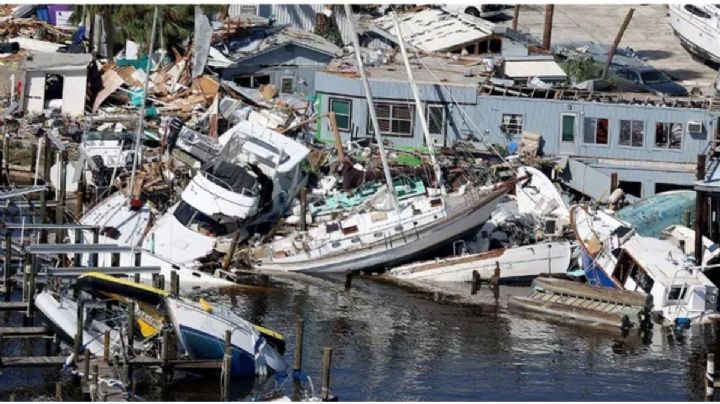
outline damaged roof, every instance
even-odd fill
[[[86,68],[93,59],[91,54],[85,53],[79,54],[75,54],[52,52],[46,52],[30,51],[27,57],[23,63],[23,68],[27,71],[52,70],[75,69]]]
[[[463,15],[436,8],[427,8],[422,10],[399,15],[401,32],[406,42],[411,46],[426,52],[433,52],[442,51],[487,37],[495,33],[495,25],[485,20],[468,15]],[[374,20],[374,26],[383,31],[386,37],[397,42],[394,21],[392,15],[387,15]]]
[[[276,31],[265,37],[256,39],[238,49],[231,57],[235,58],[234,62],[239,62],[282,47],[291,44],[309,49],[333,57],[340,55],[342,51],[339,47],[326,39],[318,35],[293,28],[288,26]]]
[[[513,79],[535,77],[543,78],[564,79],[568,78],[565,71],[554,61],[552,57],[548,58],[540,57],[534,58],[529,56],[528,58],[506,59],[504,63],[504,73],[506,77]]]

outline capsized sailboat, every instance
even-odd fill
[[[676,246],[670,242],[649,237],[640,236],[630,225],[602,211],[593,212],[583,205],[576,205],[571,208],[570,214],[571,224],[581,249],[582,264],[589,284],[593,286],[639,291],[652,296],[654,306],[653,313],[662,318],[662,322],[667,325],[708,322],[719,320],[720,316],[716,310],[718,301],[718,289],[705,275],[700,268]]]

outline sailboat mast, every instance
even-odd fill
[[[133,159],[129,192],[132,195],[134,188],[139,155],[141,150],[141,141],[144,130],[144,119],[146,102],[149,83],[150,72],[152,64],[152,54],[154,50],[154,46],[157,20],[158,14],[158,7],[157,4],[154,8],[154,12],[151,36],[148,53],[148,59],[146,67],[143,98],[139,113],[139,120],[135,143],[135,149]],[[128,200],[132,200],[131,196]]]
[[[368,105],[375,136],[377,142],[382,163],[385,177],[394,210],[398,210],[399,206],[396,195],[383,143],[374,103],[363,63],[359,41],[356,31],[351,6],[346,3],[344,8],[350,23],[349,25],[351,33],[358,71],[361,76]]]
[[[427,119],[424,107],[419,95],[419,91],[411,68],[400,27],[399,19],[397,13],[393,12],[393,18],[397,36],[401,52],[406,69],[408,77],[412,90],[426,143],[428,147],[431,161],[434,170],[436,185],[441,190],[441,194],[445,195],[446,191],[443,182],[441,171],[436,159],[435,150],[433,140],[430,135]]]

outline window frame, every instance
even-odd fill
[[[524,128],[525,118],[525,114],[519,113],[509,113],[503,112],[501,116],[500,130],[504,135],[509,136],[522,135]],[[520,123],[518,132],[514,133],[506,131],[505,116],[519,116],[521,120]]]
[[[682,122],[675,122],[659,121],[654,122],[655,130],[653,139],[652,148],[655,151],[662,151],[681,152],[683,151],[684,139],[686,129],[686,125]],[[670,148],[670,133],[668,133],[668,137],[667,146],[663,147],[657,145],[657,124],[667,124],[671,125],[673,124],[677,124],[681,125],[680,146],[679,148]]]
[[[294,76],[281,76],[280,81],[280,91],[278,91],[282,94],[292,94],[295,92],[296,86],[296,81]],[[283,85],[285,80],[290,80],[291,82],[291,91],[289,92],[284,92],[283,89]]]
[[[568,144],[575,144],[577,139],[578,119],[578,114],[574,113],[561,113],[560,120],[560,142]],[[573,127],[572,140],[564,140],[564,118],[567,116],[573,118]]]
[[[426,104],[425,108],[426,118],[428,125],[428,130],[430,135],[440,136],[444,137],[446,133],[446,128],[447,124],[446,117],[446,109],[445,105],[441,104]],[[430,111],[431,108],[437,108],[441,109],[442,114],[441,119],[441,132],[437,133],[433,133],[431,130],[431,126]]]
[[[645,148],[645,144],[646,130],[647,126],[645,120],[631,119],[618,119],[619,132],[618,133],[618,147],[623,148],[634,149],[636,150]],[[632,131],[634,123],[642,123],[643,127],[642,137],[642,141],[640,146],[633,146],[633,133]],[[623,126],[622,122],[629,121],[630,123],[630,144],[627,145],[621,144]]]
[[[415,124],[415,106],[409,103],[385,102],[377,102],[375,105],[377,113],[380,106],[389,106],[389,116],[386,118],[377,114],[378,121],[387,120],[389,121],[389,131],[381,131],[380,136],[410,138],[414,138]],[[392,132],[393,121],[397,120],[400,121],[406,121],[406,119],[394,118],[393,115],[395,107],[405,107],[409,109],[410,115],[409,121],[410,125],[410,129],[408,134],[397,132]],[[371,123],[367,126],[372,130],[372,125]],[[369,112],[368,114],[368,122],[371,118]]]
[[[351,132],[352,124],[352,112],[353,100],[348,98],[334,97],[329,97],[329,112],[333,112],[337,118],[338,115],[347,115],[348,119],[348,124],[347,128],[341,127],[339,123],[338,123],[336,118],[336,124],[339,131],[344,132]],[[339,113],[333,110],[333,103],[337,101],[342,102],[348,102],[348,114]]]
[[[583,116],[582,129],[582,145],[586,146],[603,147],[610,147],[611,135],[610,119],[603,117]],[[597,120],[605,120],[607,123],[607,139],[606,143],[597,143]],[[595,119],[594,143],[589,143],[585,141],[585,128],[587,119]]]

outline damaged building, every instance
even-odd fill
[[[719,126],[720,112],[708,99],[667,99],[643,95],[595,94],[585,91],[569,89],[546,89],[495,85],[477,61],[472,66],[472,60],[423,57],[422,62],[414,61],[415,77],[425,109],[431,135],[436,145],[449,147],[471,140],[477,147],[487,149],[489,144],[498,145],[508,150],[521,147],[523,134],[540,134],[539,154],[559,156],[563,181],[570,186],[595,198],[608,197],[610,186],[610,173],[617,173],[622,187],[629,194],[642,197],[669,190],[690,187],[694,180],[696,155],[703,152]],[[421,147],[425,144],[410,86],[400,63],[367,67],[383,138],[397,147]],[[316,79],[319,113],[335,112],[340,132],[344,142],[369,137],[372,132],[361,80],[337,64],[317,74]],[[332,132],[328,124],[322,123],[316,136],[322,139],[332,139]]]

